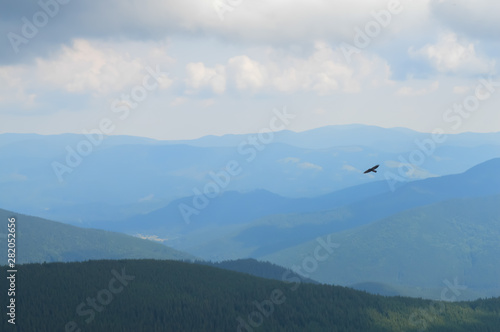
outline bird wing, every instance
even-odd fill
[[[371,172],[375,172],[375,170],[380,166],[378,165],[375,166],[365,171],[364,174]]]

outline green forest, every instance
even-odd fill
[[[39,332],[70,331],[306,331],[445,331],[453,332],[497,331],[500,324],[500,298],[479,300],[471,302],[442,302],[402,297],[384,297],[344,287],[306,283],[293,274],[284,272],[281,280],[271,280],[209,266],[185,262],[149,259],[145,260],[105,260],[65,263],[51,263],[19,265],[16,277],[16,322],[15,326],[2,319],[0,331],[35,331]],[[8,289],[6,274],[7,268],[3,266],[2,293]],[[2,305],[6,309],[6,296]]]

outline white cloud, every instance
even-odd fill
[[[52,86],[73,93],[85,93],[90,92],[99,95],[103,95],[124,90],[126,86],[133,84],[140,84],[147,73],[144,69],[149,65],[144,59],[133,57],[128,54],[116,51],[111,47],[96,45],[87,40],[76,39],[71,47],[63,46],[62,50],[54,57],[50,59],[36,59],[36,73],[39,79]],[[161,88],[168,88],[173,81],[167,77],[163,77],[160,81]]]
[[[279,162],[286,163],[296,164],[298,168],[305,169],[315,170],[320,171],[324,169],[320,166],[309,162],[299,162],[302,161],[298,158],[294,157],[289,157],[282,159],[278,160]]]
[[[35,132],[45,133],[80,132],[82,128],[92,126],[122,93],[130,93],[132,86],[142,81],[145,66],[154,67],[158,64],[168,75],[161,80],[160,89],[141,106],[141,111],[133,112],[134,120],[120,125],[115,133],[165,138],[192,138],[207,134],[246,133],[253,131],[251,124],[267,115],[266,111],[280,105],[291,105],[301,118],[290,125],[292,130],[305,130],[325,125],[354,122],[388,127],[404,126],[423,131],[441,122],[442,105],[454,103],[458,93],[466,93],[466,86],[474,88],[477,83],[476,74],[495,69],[493,60],[498,58],[497,36],[500,24],[495,10],[500,5],[484,0],[468,3],[463,0],[401,0],[403,10],[348,63],[339,47],[342,42],[353,44],[356,27],[362,28],[374,18],[369,13],[387,8],[388,0],[355,1],[295,0],[244,0],[220,20],[211,1],[153,0],[89,0],[78,6],[61,6],[60,15],[46,26],[14,56],[6,37],[0,40],[0,48],[7,51],[0,54],[0,131]],[[20,31],[22,16],[31,17],[39,8],[36,2],[13,2],[0,24],[4,31]],[[495,99],[482,108],[482,124],[472,119],[464,123],[463,130],[474,131],[496,130],[494,126],[498,114]],[[430,69],[431,80],[420,74]],[[410,45],[415,45],[413,52],[407,53]],[[418,96],[409,103],[407,96]]]
[[[225,68],[221,65],[217,65],[213,68],[209,68],[200,62],[195,63],[188,63],[186,66],[186,71],[187,75],[186,82],[187,86],[194,89],[198,89],[206,87],[210,87],[214,93],[220,94],[224,92],[226,88],[226,83]]]
[[[263,88],[268,83],[269,75],[265,66],[251,59],[247,56],[244,55],[231,58],[228,62],[228,68],[232,75],[237,88],[240,90],[249,90],[254,92]]]
[[[73,93],[80,93],[92,91],[98,94],[103,94],[122,89],[126,83],[132,80],[142,68],[141,63],[135,59],[127,59],[111,50],[100,50],[91,45],[87,40],[76,40],[71,47],[64,47],[57,57],[49,60],[43,59],[37,59],[36,65],[39,77],[43,77],[45,82],[55,87],[60,88]]]
[[[36,106],[36,102],[37,94],[31,91],[27,87],[22,81],[22,77],[28,75],[27,71],[19,66],[10,66],[8,67],[0,67],[0,86],[3,86],[0,90],[0,105],[16,105],[16,109],[31,110]],[[0,112],[5,111],[12,111],[9,109],[0,109]]]
[[[186,68],[188,77],[186,81],[187,86],[195,91],[208,86],[216,93],[224,92],[226,83],[238,91],[276,93],[312,92],[321,96],[344,92],[349,93],[361,92],[363,85],[369,84],[376,86],[389,83],[390,71],[386,62],[377,57],[367,57],[360,55],[351,64],[347,64],[339,48],[333,48],[324,42],[316,42],[314,52],[309,56],[304,58],[287,54],[278,54],[280,51],[266,47],[264,59],[259,61],[247,55],[241,55],[229,58],[225,66],[218,65],[213,68],[208,68],[201,62],[188,64]]]
[[[347,64],[342,52],[339,48],[333,48],[326,43],[321,41],[317,41],[314,46],[314,51],[311,56],[304,58],[288,56],[277,62],[272,65],[274,78],[272,82],[273,88],[279,91],[291,93],[298,91],[312,91],[319,95],[327,95],[340,92],[353,93],[361,91],[364,82],[368,82],[375,85],[381,82],[386,83],[389,79],[390,72],[386,63],[379,58],[362,55],[358,56],[351,64]]]
[[[361,172],[361,171],[354,167],[354,166],[346,164],[345,163],[342,167],[342,169],[347,171],[354,172]]]
[[[459,40],[455,33],[448,33],[441,36],[436,44],[428,44],[418,50],[410,48],[409,52],[410,56],[417,58],[421,57],[429,61],[437,71],[444,73],[454,73],[477,74],[490,72],[494,68],[495,64],[494,60],[488,59],[480,56],[476,54],[474,43],[463,40]]]
[[[293,157],[289,157],[279,160],[280,162],[287,163],[297,163],[301,160],[299,158]]]
[[[399,95],[404,96],[422,96],[436,91],[439,87],[439,83],[438,81],[434,81],[427,87],[419,88],[415,88],[407,86],[402,87],[395,92]]]
[[[16,173],[13,173],[0,177],[0,183],[3,182],[23,182],[28,180],[28,178],[26,175],[15,172]]]
[[[299,164],[298,163],[298,167],[304,169],[309,169],[316,170],[320,171],[324,169],[320,166],[312,163],[307,162],[303,162]]]
[[[139,199],[139,203],[140,202],[152,201],[154,197],[154,194],[150,194],[146,196]]]
[[[37,58],[30,63],[7,66],[0,66],[0,102],[3,107],[0,112],[33,113],[51,113],[60,111],[68,108],[81,109],[85,106],[80,101],[88,100],[92,102],[98,99],[101,103],[109,97],[120,93],[129,93],[132,86],[144,84],[144,80],[150,72],[160,71],[157,76],[158,90],[169,89],[174,82],[167,71],[169,66],[173,63],[173,59],[167,55],[165,45],[161,43],[137,42],[103,42],[77,39],[69,46],[63,46],[58,50],[54,50],[50,58]],[[71,94],[80,94],[83,98],[77,101],[73,100]],[[149,84],[156,84],[150,78]]]
[[[392,168],[398,168],[398,175],[404,174],[405,177],[409,179],[423,179],[431,177],[435,177],[436,175],[416,165],[409,163],[403,163],[399,161],[388,160],[383,164],[387,167]]]

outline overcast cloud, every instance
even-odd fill
[[[161,139],[185,139],[211,134],[244,133],[257,131],[266,126],[274,108],[286,107],[298,116],[289,129],[299,131],[331,124],[360,123],[390,127],[401,126],[427,132],[439,127],[451,132],[474,131],[481,132],[498,131],[500,96],[500,86],[472,112],[459,128],[452,128],[443,117],[447,109],[473,94],[482,77],[498,82],[498,61],[500,54],[500,4],[493,1],[437,0],[421,1],[233,0],[200,1],[119,0],[41,0],[37,2],[3,1],[0,10],[0,132],[77,133],[97,127],[102,117],[113,117],[117,129],[112,133],[145,136]],[[141,89],[147,92],[145,96],[129,99]],[[128,117],[119,117],[118,107],[127,110]]]

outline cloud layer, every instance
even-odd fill
[[[161,68],[160,88],[149,94],[133,119],[115,132],[163,138],[189,138],[211,133],[234,133],[255,131],[270,109],[284,105],[295,107],[301,118],[292,129],[303,130],[329,124],[357,122],[385,126],[406,126],[419,130],[431,130],[440,124],[443,112],[463,94],[471,93],[480,78],[497,75],[500,24],[496,17],[500,5],[491,1],[439,0],[308,1],[302,0],[224,0],[204,1],[116,0],[104,1],[41,0],[37,2],[7,2],[0,14],[0,28],[4,35],[0,40],[0,132],[27,131],[48,133],[69,131],[80,132],[83,125],[98,122],[100,116],[109,110],[114,100],[121,99],[142,83],[148,68]],[[470,118],[460,130],[490,131],[497,116],[494,110],[498,99],[494,93],[490,101],[482,106],[480,115]]]

